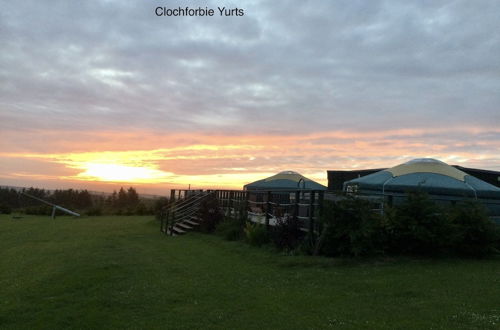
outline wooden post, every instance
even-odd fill
[[[297,222],[298,222],[299,210],[300,192],[300,191],[297,190],[295,193],[295,197],[294,212],[294,221]]]
[[[166,212],[165,227],[164,226],[165,230],[164,232],[166,236],[167,235],[168,235],[169,226],[170,216],[170,209],[167,209]]]
[[[267,194],[266,210],[265,217],[265,221],[266,229],[269,229],[269,223],[271,211],[271,199],[272,195],[271,191],[268,191]]]
[[[172,230],[174,226],[175,222],[175,211],[173,211],[170,217],[169,226],[170,232],[170,236],[173,236],[173,230]]]
[[[241,211],[242,213],[244,209],[245,211],[246,203],[246,193],[243,191],[239,193],[239,201],[240,217],[238,218],[241,218]]]
[[[244,199],[245,197],[244,203],[244,207],[243,211],[246,215],[246,217],[245,221],[248,220],[248,208],[250,195],[248,189],[244,194]]]
[[[312,242],[313,244],[315,240],[314,233],[314,208],[315,196],[315,192],[311,190],[310,194],[309,213],[309,231]]]
[[[165,216],[165,212],[166,212],[165,210],[161,210],[160,213],[160,232],[162,233],[164,232]]]
[[[320,217],[321,216],[323,215],[323,211],[324,195],[324,191],[319,191],[318,194],[319,213]]]
[[[241,191],[236,193],[237,197],[237,202],[238,200],[237,207],[236,217],[237,219],[241,218],[242,209],[243,205],[242,193]]]
[[[175,189],[171,189],[170,199],[170,203],[171,202],[175,201]]]
[[[233,211],[234,205],[233,201],[234,197],[234,193],[235,192],[231,191],[229,193],[229,209],[230,217],[233,218]]]
[[[318,215],[321,219],[323,215],[324,193],[324,191],[319,191],[318,194],[318,199],[319,209]],[[320,221],[319,224],[321,226],[319,231],[321,234],[322,228],[322,221]]]
[[[164,224],[164,210],[161,210],[160,213],[160,232],[163,232]]]

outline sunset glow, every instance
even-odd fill
[[[80,187],[91,186],[95,189],[109,190],[121,185],[139,185],[144,190],[157,193],[164,193],[170,188],[222,188],[242,189],[243,185],[269,176],[284,170],[293,170],[323,184],[327,184],[326,171],[331,170],[390,167],[417,157],[437,158],[448,163],[473,167],[498,168],[500,140],[486,140],[474,142],[450,141],[446,136],[459,135],[470,141],[485,135],[500,134],[496,129],[485,133],[474,129],[411,130],[387,131],[383,135],[378,132],[320,132],[308,135],[268,136],[209,136],[200,134],[176,135],[153,134],[149,132],[127,136],[121,135],[123,142],[119,144],[112,143],[121,133],[109,134],[101,139],[109,142],[98,147],[87,145],[85,137],[72,135],[67,138],[68,144],[55,145],[54,150],[62,150],[58,153],[22,152],[6,149],[0,155],[4,158],[2,180],[16,184],[27,182],[66,182]],[[63,152],[76,147],[80,149],[104,149],[103,151]],[[35,170],[19,171],[29,163],[37,164]],[[122,150],[126,145],[140,146],[146,149]],[[33,146],[32,141],[26,141],[26,147]],[[241,141],[241,145],[236,145],[233,141]]]
[[[246,8],[244,17],[173,17],[158,19],[152,10],[153,4],[113,1],[63,2],[48,6],[39,1],[29,0],[23,6],[14,0],[3,3],[0,27],[2,34],[0,101],[0,185],[89,189],[109,192],[124,186],[140,187],[139,192],[164,195],[174,188],[241,188],[246,184],[290,169],[326,186],[327,171],[391,167],[415,158],[430,157],[452,164],[500,171],[500,68],[497,55],[500,51],[500,22],[496,14],[500,5],[455,1],[451,4],[390,1],[361,2],[299,1],[291,5],[282,1],[243,1],[237,5]],[[222,5],[209,0],[205,6]]]
[[[76,178],[84,180],[93,181],[116,182],[141,183],[147,183],[162,182],[169,174],[154,168],[148,167],[129,166],[117,164],[87,163],[83,165],[84,171],[78,174]]]

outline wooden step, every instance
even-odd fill
[[[184,222],[184,223],[189,225],[193,227],[201,225],[200,224],[200,223],[194,220],[191,220],[194,218],[190,218],[192,219],[182,221]]]
[[[187,232],[176,225],[172,228],[172,232],[175,234],[177,234],[182,235],[186,233]]]
[[[179,227],[184,230],[192,230],[193,228],[193,227],[185,223],[188,220],[186,220],[183,222],[177,223],[176,226]]]

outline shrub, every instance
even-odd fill
[[[223,221],[222,221],[217,225],[216,232],[219,235],[223,237],[227,240],[232,241],[241,240],[243,232],[243,228],[238,219],[233,219],[229,217],[225,217]]]
[[[222,222],[220,222],[216,229],[219,235],[223,236],[227,240],[233,241],[241,239],[244,235],[244,229],[246,222],[248,218],[248,213],[244,206],[242,206],[236,209],[235,218],[231,215],[229,211],[224,218]]]
[[[0,205],[0,214],[11,214],[12,210],[10,206],[4,203],[3,203],[1,204]]]
[[[453,228],[446,214],[430,199],[428,195],[422,192],[411,192],[403,203],[395,207],[391,213],[390,209],[385,215],[385,223],[390,252],[398,254],[412,254],[435,255],[449,251],[454,241],[454,235]]]
[[[305,233],[294,251],[296,254],[305,255],[316,255],[320,254],[323,245],[322,243],[324,240],[325,235],[321,236],[315,240],[315,237],[309,233]],[[325,234],[328,232],[326,231],[321,232]]]
[[[211,195],[201,202],[200,207],[198,211],[198,217],[202,220],[200,226],[200,230],[206,232],[213,232],[218,224],[224,217],[223,213],[220,210],[218,201],[215,196]]]
[[[317,249],[323,254],[330,256],[343,255],[359,256],[373,254],[380,251],[381,247],[381,217],[372,210],[373,207],[371,202],[361,199],[356,199],[351,197],[336,203],[325,201],[323,215],[322,219],[323,231],[318,241],[320,245]]]
[[[91,216],[101,216],[103,212],[101,207],[96,207],[96,206],[87,210],[86,215]]]
[[[301,241],[301,239],[304,235],[300,230],[298,221],[293,216],[285,215],[276,219],[276,225],[272,229],[272,241],[279,249],[283,249],[289,251],[295,249]]]
[[[254,246],[261,246],[269,242],[269,238],[266,227],[265,225],[258,223],[246,222],[246,225],[244,230],[246,237],[248,243]]]
[[[455,239],[453,247],[455,252],[460,255],[471,256],[483,256],[495,251],[495,246],[499,240],[498,231],[495,224],[489,220],[485,210],[483,206],[477,202],[469,201],[460,203],[449,210],[450,221],[453,225],[455,230]]]

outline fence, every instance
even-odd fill
[[[265,224],[267,227],[276,225],[278,219],[286,217],[291,217],[298,222],[300,229],[307,232],[318,233],[319,217],[322,213],[322,207],[324,196],[324,191],[304,189],[296,190],[259,190],[255,191],[243,190],[207,190],[206,193],[213,193],[224,213],[234,218],[243,212],[249,221]],[[182,200],[203,192],[203,190],[171,190],[171,201]]]

